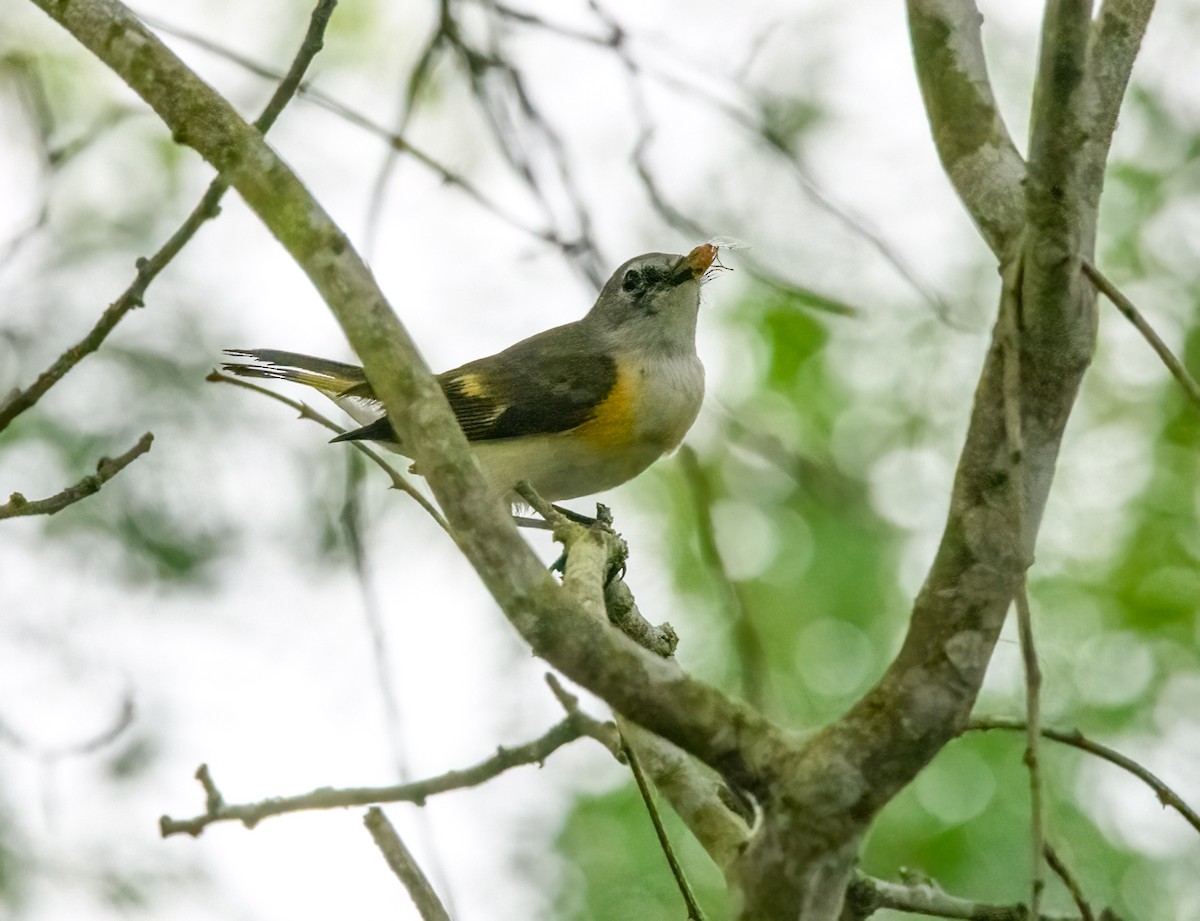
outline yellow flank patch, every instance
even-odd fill
[[[632,441],[634,433],[634,412],[641,375],[635,368],[619,367],[615,384],[605,399],[596,407],[593,417],[572,430],[572,434],[582,438],[599,449],[622,449]]]
[[[455,378],[454,382],[463,395],[472,399],[480,399],[489,397],[488,390],[480,376],[475,373],[466,373]]]

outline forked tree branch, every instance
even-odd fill
[[[956,474],[947,522],[933,565],[916,600],[903,647],[878,684],[842,718],[819,732],[782,775],[788,811],[768,811],[743,860],[743,890],[758,899],[743,912],[744,919],[831,918],[837,915],[859,839],[876,813],[966,724],[1011,601],[1032,556],[1065,425],[1095,341],[1094,296],[1079,274],[1078,257],[1091,254],[1100,179],[1084,167],[1098,155],[1092,123],[1096,112],[1119,106],[1121,100],[1096,101],[1097,87],[1086,81],[1090,5],[1079,0],[1049,0],[1043,27],[1043,56],[1035,96],[1033,159],[1026,185],[992,100],[978,40],[979,19],[972,4],[913,0],[909,6],[914,48],[936,143],[968,209],[1004,263],[1001,315],[976,393],[971,420]],[[980,150],[993,158],[984,182],[963,183],[959,170]],[[1020,447],[1012,451],[1006,407],[1019,408]],[[1005,381],[1006,349],[1016,358],[1017,380]],[[1124,83],[1109,77],[1108,90]]]

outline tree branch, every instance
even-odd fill
[[[1026,583],[1023,578],[1015,598],[1019,633],[1025,676],[1027,733],[1023,759],[1029,774],[1030,796],[1030,849],[1031,869],[1029,911],[1036,916],[1040,908],[1042,895],[1045,885],[1043,854],[1047,849],[1045,839],[1042,776],[1039,759],[1039,744],[1041,736],[1041,719],[1040,696],[1042,677],[1035,644]]]
[[[911,885],[898,884],[860,875],[850,884],[846,899],[847,910],[842,921],[862,921],[881,909],[968,921],[1030,921],[1031,917],[1027,905],[999,905],[952,896],[931,883]],[[1082,921],[1078,918],[1038,914],[1037,921]]]
[[[41,397],[85,357],[97,350],[116,326],[131,309],[142,306],[145,293],[153,281],[182,250],[204,223],[220,214],[218,204],[229,186],[219,177],[212,182],[199,203],[175,233],[149,259],[138,259],[136,278],[119,297],[106,308],[93,328],[84,338],[68,349],[27,388],[16,393],[0,406],[0,431],[4,430],[16,417],[36,404]],[[336,4],[336,0],[319,0],[312,14],[306,35],[291,65],[254,125],[262,133],[266,133],[298,90],[304,74],[312,60],[322,47],[325,28]]]
[[[1128,297],[1114,284],[1087,258],[1081,260],[1081,266],[1084,273],[1100,292],[1118,309],[1143,337],[1159,357],[1172,375],[1182,387],[1186,395],[1196,406],[1200,408],[1200,386],[1188,371],[1180,359],[1175,356]]]
[[[705,917],[688,882],[672,846],[654,800],[653,793],[643,772],[637,755],[627,739],[622,738],[623,751],[635,780],[640,795],[651,819],[656,835],[687,908],[689,921],[705,921]]]
[[[1175,809],[1196,831],[1200,833],[1200,815],[1185,802],[1182,797],[1149,770],[1130,758],[1113,749],[1087,738],[1077,730],[1057,730],[1049,728],[1041,728],[1042,737],[1086,751],[1123,769],[1143,782],[1153,790],[1161,804]],[[1010,730],[1023,733],[1027,731],[1026,723],[1013,719],[995,717],[972,720],[962,731]]]
[[[1088,363],[1094,347],[1096,324],[1093,292],[1080,278],[1079,257],[1091,258],[1095,234],[1095,217],[1102,185],[1086,166],[1100,153],[1102,162],[1107,157],[1108,141],[1092,137],[1098,100],[1094,86],[1086,80],[1092,4],[1089,0],[1048,0],[1044,15],[1025,184],[1027,225],[1023,248],[1024,264],[1022,299],[1027,311],[1021,319],[1028,334],[1026,346],[1058,364]]]
[[[970,0],[907,0],[909,27],[917,75],[938,155],[953,186],[989,247],[1000,258],[1012,248],[1023,224],[1025,207],[1020,188],[1026,168],[1009,134],[992,93],[981,38],[982,15]]]
[[[1153,0],[1103,0],[1091,30],[1087,78],[1096,101],[1096,106],[1087,149],[1089,154],[1086,170],[1086,182],[1098,188],[1102,185],[1107,155],[1131,72],[1155,4]]]
[[[729,575],[717,544],[712,514],[712,490],[705,472],[694,450],[685,444],[677,454],[693,501],[696,523],[695,531],[701,557],[719,586],[724,597],[725,616],[730,623],[741,675],[742,692],[750,703],[761,708],[772,698],[770,691],[770,675],[765,646],[757,624],[748,609],[743,592]]]
[[[1093,912],[1084,895],[1081,887],[1065,863],[1053,848],[1047,842],[1043,849],[1046,862],[1059,878],[1070,894],[1080,914],[1081,921],[1095,921]]]
[[[131,449],[116,458],[101,458],[97,465],[96,473],[84,478],[74,485],[48,498],[32,501],[17,493],[12,494],[8,503],[0,506],[0,519],[38,515],[52,515],[73,504],[97,492],[110,480],[136,459],[149,451],[153,440],[153,435],[147,431]]]
[[[748,821],[742,813],[746,806],[705,766],[672,743],[619,714],[615,720],[619,731],[660,791],[719,868],[728,875],[745,846],[749,831]],[[638,613],[633,596],[621,577],[608,580],[614,566],[623,562],[626,546],[601,516],[590,529],[566,520],[524,483],[517,486],[524,499],[553,525],[555,539],[563,543],[566,560],[564,584],[585,601],[583,606],[597,619],[609,618],[634,641],[675,665],[672,655],[676,638],[667,624],[652,629]],[[614,615],[614,607],[623,610]]]
[[[370,807],[364,819],[364,823],[389,866],[407,889],[423,921],[450,921],[450,917],[429,881],[380,807]]]
[[[498,748],[496,754],[473,766],[413,782],[380,787],[342,788],[319,788],[304,794],[271,798],[255,802],[229,805],[225,803],[206,765],[201,765],[196,776],[206,793],[205,813],[186,819],[160,817],[160,832],[163,838],[178,834],[198,836],[210,825],[222,822],[240,822],[250,829],[266,818],[303,811],[331,809],[395,802],[410,802],[421,806],[429,796],[480,785],[515,767],[542,763],[558,749],[582,737],[592,737],[615,753],[619,748],[614,727],[591,718],[576,708],[538,739],[513,748]]]

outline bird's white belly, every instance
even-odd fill
[[[517,482],[527,479],[538,493],[550,502],[586,496],[613,488],[641,473],[661,456],[677,447],[697,416],[703,397],[704,369],[695,355],[632,364],[622,371],[619,423],[604,424],[602,418],[566,432],[475,443],[473,449],[496,495],[507,495]],[[608,419],[619,412],[610,407]]]

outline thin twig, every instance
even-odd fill
[[[429,796],[480,785],[512,768],[532,764],[541,764],[558,749],[582,737],[594,738],[610,750],[614,744],[612,727],[585,714],[577,709],[536,740],[511,748],[499,747],[495,754],[473,766],[413,782],[382,787],[334,788],[324,787],[299,795],[272,798],[250,803],[227,805],[215,784],[207,767],[202,765],[196,774],[206,793],[206,812],[188,819],[160,818],[160,831],[163,837],[179,834],[200,835],[206,827],[215,823],[235,821],[252,828],[266,818],[303,811],[333,809],[394,802],[411,802],[421,806]]]
[[[881,909],[967,921],[1029,921],[1036,917],[1037,921],[1084,921],[1080,918],[1062,916],[1032,915],[1026,905],[999,905],[954,896],[945,892],[935,884],[927,882],[914,885],[900,884],[860,875],[848,887],[845,901],[846,909],[841,918],[862,921]]]
[[[447,29],[453,25],[450,13],[449,0],[441,0],[438,26],[427,41],[415,64],[409,72],[404,95],[391,132],[394,137],[404,137],[414,112],[417,99],[424,87],[433,69],[437,54],[444,40]],[[364,254],[370,259],[373,255],[388,186],[403,149],[394,144],[388,144],[369,194],[363,244]]]
[[[708,478],[694,450],[685,445],[678,454],[693,503],[696,521],[696,533],[701,557],[724,592],[728,618],[732,625],[734,641],[741,673],[742,691],[748,701],[761,709],[770,695],[770,676],[765,646],[757,625],[750,614],[741,588],[730,576],[717,544],[712,514],[713,495]]]
[[[264,395],[296,410],[300,417],[314,422],[337,434],[343,434],[345,430],[303,402],[294,400],[269,389],[245,380],[214,370],[206,377],[206,381],[230,384]],[[423,508],[446,533],[453,537],[449,524],[433,504],[409,481],[367,444],[361,441],[349,442],[369,458],[387,474],[394,488],[407,494]]]
[[[1025,479],[1026,474],[1021,398],[1022,303],[1021,299],[1024,259],[1019,255],[1005,267],[1000,321],[1003,350],[1003,399],[1013,523],[1020,553],[1024,553],[1026,545]],[[1037,917],[1045,884],[1043,863],[1044,823],[1041,776],[1038,760],[1041,674],[1034,642],[1025,573],[1022,569],[1015,592],[1019,636],[1024,665],[1026,717],[1028,729],[1024,761],[1029,772],[1031,865],[1029,911],[1032,916]]]
[[[219,175],[211,183],[199,203],[175,232],[152,257],[138,259],[136,277],[123,293],[105,309],[91,331],[82,339],[68,349],[28,387],[16,393],[0,407],[0,431],[4,430],[16,417],[36,404],[41,397],[85,357],[97,350],[116,326],[132,308],[143,306],[145,293],[153,281],[179,253],[205,222],[219,214],[218,204],[229,186]],[[312,14],[306,35],[290,67],[254,125],[265,134],[300,87],[305,70],[322,47],[325,28],[337,0],[319,0]]]
[[[1044,840],[1045,831],[1042,781],[1038,753],[1041,726],[1040,707],[1040,694],[1042,677],[1033,636],[1032,621],[1025,579],[1023,575],[1016,596],[1017,619],[1025,676],[1026,706],[1026,747],[1023,760],[1028,770],[1031,800],[1030,833],[1034,867],[1031,882],[1030,911],[1036,916],[1045,884],[1044,873],[1042,869],[1042,854],[1046,847]]]
[[[360,592],[365,624],[369,640],[374,675],[383,709],[384,729],[391,751],[391,759],[396,778],[403,783],[411,779],[400,708],[400,697],[388,655],[385,621],[371,577],[371,568],[363,531],[362,500],[360,490],[362,478],[362,462],[357,454],[348,454],[346,492],[340,517]]]
[[[11,494],[9,502],[0,507],[0,519],[38,515],[52,515],[73,504],[97,492],[110,480],[136,459],[149,451],[153,440],[153,435],[147,431],[131,449],[116,458],[101,458],[97,465],[96,473],[85,477],[77,483],[50,497],[40,500],[29,500],[19,493]]]
[[[783,159],[802,190],[814,204],[876,250],[886,262],[928,302],[938,316],[956,326],[943,299],[918,277],[895,248],[849,209],[834,200],[811,175],[795,152],[765,124],[761,114],[724,100],[704,84],[714,76],[710,66],[698,68],[676,56],[678,62],[703,73],[704,81],[684,81],[673,71],[655,65],[665,52],[662,41],[654,41],[652,57],[636,58],[630,49],[630,33],[612,13],[593,0],[588,6],[605,29],[606,35],[590,35],[496,5],[497,12],[517,22],[543,29],[562,38],[613,49],[629,76],[632,107],[642,130],[632,156],[638,176],[653,207],[667,223],[690,236],[706,236],[699,224],[670,204],[647,165],[645,155],[654,134],[655,119],[651,116],[640,81],[644,74],[683,96],[692,97],[758,140],[769,153]],[[795,296],[814,309],[852,316],[860,312],[849,304],[790,283],[748,256],[745,260],[752,278],[781,292]],[[745,89],[732,79],[730,83],[738,95],[745,96]]]
[[[640,794],[652,821],[658,840],[687,907],[689,921],[704,921],[704,915],[693,893],[674,851],[664,826],[648,782],[642,770],[637,756],[626,739],[622,737],[622,749],[632,772]]]
[[[1193,809],[1173,790],[1153,773],[1129,757],[1086,737],[1077,730],[1058,730],[1043,727],[1040,733],[1042,737],[1088,752],[1121,768],[1142,781],[1154,791],[1161,804],[1175,809],[1196,831],[1200,833],[1200,815]],[[1024,721],[1007,718],[982,718],[971,720],[964,731],[980,731],[1005,730],[1025,733],[1027,729]]]
[[[298,94],[350,124],[379,138],[398,151],[408,154],[418,163],[435,174],[441,182],[462,192],[477,205],[509,226],[541,242],[564,248],[571,244],[556,237],[553,231],[530,226],[499,206],[463,176],[452,171],[422,149],[415,146],[406,139],[336,98],[312,87],[306,82],[301,82]],[[143,21],[158,31],[171,35],[227,60],[255,75],[268,79],[275,79],[279,76],[276,70],[253,60],[208,38],[151,17],[143,17]]]
[[[371,563],[364,534],[362,485],[363,469],[361,456],[350,452],[347,456],[347,484],[341,519],[360,592],[365,625],[370,646],[374,675],[383,711],[384,730],[389,746],[396,780],[406,782],[412,779],[398,687],[392,663],[387,654],[388,647],[385,621],[377,592],[371,577]],[[419,841],[425,845],[427,864],[447,906],[452,910],[455,903],[440,852],[435,848],[429,814],[421,810],[416,819],[420,836]]]
[[[1081,266],[1083,273],[1130,322],[1145,339],[1160,358],[1171,374],[1182,387],[1186,395],[1196,406],[1200,408],[1200,386],[1183,364],[1171,351],[1128,297],[1089,260],[1081,257]]]
[[[1044,855],[1047,863],[1068,890],[1080,913],[1081,921],[1095,921],[1093,913],[1089,904],[1086,899],[1078,882],[1062,860],[1050,844],[1046,843],[1044,847]]]
[[[389,866],[408,891],[423,921],[450,921],[450,917],[427,878],[406,847],[393,826],[379,807],[370,807],[364,819],[364,823]]]

